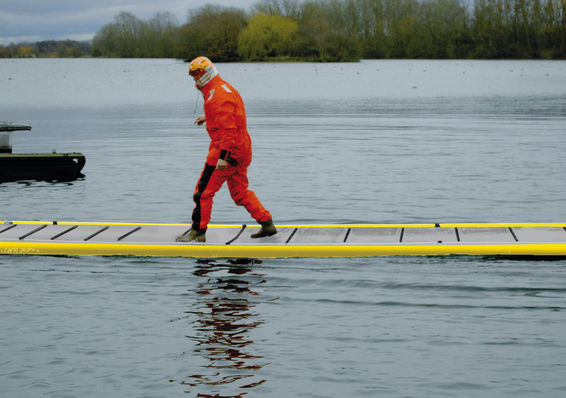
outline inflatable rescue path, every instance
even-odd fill
[[[397,225],[277,225],[278,233],[274,236],[251,240],[250,235],[258,230],[259,226],[233,225],[211,225],[206,234],[207,243],[176,243],[176,237],[188,231],[190,226],[185,224],[99,223],[75,222],[37,222],[15,221],[11,222],[0,222],[0,255],[56,255],[89,256],[99,255],[213,258],[352,257],[411,255],[437,256],[444,255],[523,256],[566,257],[566,224],[419,224]]]

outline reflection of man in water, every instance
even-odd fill
[[[255,284],[251,278],[262,275],[246,275],[252,270],[240,261],[236,264],[230,264],[227,272],[231,275],[212,278],[209,274],[226,271],[225,265],[207,261],[199,261],[200,265],[194,274],[206,278],[203,282],[199,284],[197,291],[200,297],[198,309],[194,312],[197,316],[196,336],[191,337],[198,342],[194,351],[205,356],[211,363],[205,367],[217,373],[209,374],[195,374],[190,376],[191,380],[182,383],[194,387],[200,386],[209,389],[214,386],[215,392],[223,386],[235,389],[233,383],[239,382],[238,389],[249,389],[264,383],[265,380],[254,380],[254,372],[262,368],[263,364],[257,363],[260,357],[250,353],[251,346],[254,342],[249,335],[252,330],[264,322],[253,319],[259,315],[250,311],[256,304],[248,298],[258,294],[249,288]],[[210,395],[199,393],[200,397],[225,397],[221,394]],[[243,392],[237,395],[228,395],[232,397],[242,397],[248,393]]]
[[[194,123],[200,125],[206,123],[206,128],[211,140],[205,166],[194,192],[195,207],[192,216],[192,227],[188,234],[179,236],[176,241],[187,242],[191,241],[204,242],[206,229],[210,220],[214,195],[226,181],[232,198],[237,205],[244,206],[250,214],[262,227],[252,238],[258,238],[274,235],[277,231],[273,223],[271,214],[263,206],[253,191],[248,189],[247,169],[252,159],[251,139],[247,131],[244,103],[237,90],[221,78],[211,61],[205,57],[199,57],[190,62],[189,73],[194,79],[197,87],[202,93],[204,98],[204,116],[199,116]]]

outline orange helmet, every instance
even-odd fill
[[[190,62],[189,69],[189,75],[193,77],[198,88],[202,88],[219,73],[217,71],[211,60],[203,56],[201,56],[194,59]]]

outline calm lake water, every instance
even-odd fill
[[[566,392],[566,261],[522,261],[469,257],[409,257],[337,259],[285,259],[244,261],[111,257],[80,258],[0,256],[0,397],[296,397],[391,397],[564,396]],[[352,64],[218,64],[219,73],[239,90],[245,100],[255,157],[249,172],[252,187],[278,223],[566,222],[564,171],[566,167],[566,61],[365,61]],[[202,128],[191,125],[203,106],[182,62],[171,60],[4,60],[0,60],[0,120],[33,125],[33,131],[13,133],[14,152],[82,152],[86,155],[85,178],[71,183],[19,182],[0,184],[0,220],[29,220],[156,222],[188,222],[192,208],[192,191],[203,165],[209,138]],[[212,223],[251,223],[246,211],[234,206],[225,188],[216,197]]]

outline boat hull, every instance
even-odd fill
[[[84,166],[86,161],[85,156],[79,153],[27,154],[20,154],[0,153],[0,182],[27,180],[62,181],[71,181],[85,176],[80,172]]]

